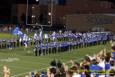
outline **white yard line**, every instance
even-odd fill
[[[31,72],[33,71],[30,71],[23,73],[11,76],[12,77],[17,77],[22,75],[27,74],[30,72]],[[44,69],[47,69],[49,67],[44,67],[46,68],[42,68],[36,71],[40,71]],[[79,59],[77,59],[77,61],[81,60],[81,58]],[[69,63],[69,61],[65,62],[68,63]]]
[[[30,74],[28,73],[33,71],[29,71],[24,73],[23,73],[11,76],[12,77],[16,77],[26,74]],[[36,71],[40,71],[44,69],[48,69],[46,68],[42,68]]]

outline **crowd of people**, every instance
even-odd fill
[[[45,41],[44,43],[42,39],[40,39],[42,38],[38,39],[39,38],[36,33],[35,36],[36,34],[35,39],[34,37],[35,43],[35,53],[36,57],[38,55],[45,55],[51,53],[55,53],[67,51],[71,51],[71,49],[78,48],[86,47],[91,46],[102,44],[106,44],[107,42],[107,41],[111,40],[111,36],[110,32],[95,32],[79,33],[73,33],[70,31],[66,31],[62,33],[60,30],[58,33],[54,32],[50,35],[46,34],[43,34],[47,36],[43,38]],[[48,39],[50,38],[51,40]]]
[[[66,31],[62,32],[61,30],[58,32],[54,32],[56,31],[49,33],[44,33],[40,28],[39,32],[35,32],[33,36],[29,36],[28,34],[25,34],[20,31],[18,31],[17,37],[16,39],[6,40],[1,40],[0,38],[0,49],[4,49],[6,48],[11,49],[22,46],[26,46],[24,47],[27,48],[30,46],[34,46],[34,51],[36,56],[39,55],[45,55],[51,53],[61,52],[71,50],[73,48],[78,48],[90,46],[95,45],[101,44],[105,44],[107,41],[111,40],[113,35],[109,32],[94,32],[78,33],[73,33],[70,31]]]
[[[34,46],[34,51],[36,56],[39,55],[45,55],[47,54],[61,52],[68,51],[74,48],[79,48],[91,46],[103,44],[105,44],[109,41],[113,39],[113,34],[112,36],[110,32],[95,32],[77,33],[72,33],[71,31],[67,31],[61,32],[63,31],[55,32],[56,31],[49,33],[42,33],[44,32],[40,29],[38,33],[36,31],[32,37],[30,37],[26,34],[23,34],[23,38],[21,34],[20,34],[17,39],[7,40],[0,40],[0,49],[6,48],[11,49],[12,49],[16,47],[25,46],[25,48],[28,48],[30,44],[31,45]],[[48,68],[46,72],[44,71],[40,72],[42,73],[34,72],[30,72],[29,75],[24,76],[27,77],[115,77],[115,45],[113,42],[111,47],[112,51],[113,52],[107,52],[106,49],[104,49],[97,54],[93,55],[86,55],[84,58],[80,63],[72,60],[67,63],[64,63],[60,61],[53,60],[50,65],[51,65],[50,68]],[[6,72],[9,72],[9,68],[8,70],[5,66],[4,68],[5,71],[4,70],[5,76],[3,77],[9,76]],[[71,67],[70,68],[67,64],[69,63],[71,63]]]
[[[92,55],[90,55],[86,54],[83,59],[79,62],[76,61],[78,60],[71,60],[66,63],[62,62],[60,61],[62,60],[58,60],[54,59],[53,61],[51,61],[50,65],[47,70],[48,71],[42,70],[41,73],[37,71],[33,71],[28,73],[28,74],[25,75],[25,77],[115,77],[115,43],[111,42],[110,41],[111,45],[111,50],[102,49],[99,53]],[[10,70],[11,69],[7,68],[7,66],[4,66],[3,69],[3,77],[10,77]],[[70,65],[71,63],[71,67]]]
[[[76,62],[78,61],[71,60],[67,63],[62,62],[59,60],[55,60],[51,61],[50,66],[47,70],[48,71],[41,71],[41,73],[36,72],[38,71],[32,72],[31,72],[27,75],[24,77],[115,77],[115,43],[113,44],[112,42],[111,49],[110,51],[105,50],[107,49],[102,49],[99,53],[92,55],[90,55],[86,54],[82,60],[80,61],[82,62]],[[69,68],[70,63],[71,65]]]
[[[0,27],[0,32],[4,32],[7,33],[12,31],[15,26],[16,25],[10,24],[1,24]]]

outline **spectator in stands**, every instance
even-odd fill
[[[96,60],[97,59],[93,59],[91,64],[89,68],[90,72],[91,72],[90,76],[93,77],[98,77],[99,76],[99,72],[102,71],[102,67],[98,66],[98,64]]]
[[[115,61],[115,45],[112,46],[112,51],[111,55],[113,60]]]
[[[35,77],[46,77],[44,76],[40,76],[37,71],[34,76]]]
[[[66,73],[66,77],[72,77],[72,72],[68,70]]]
[[[8,66],[3,66],[3,77],[10,77],[10,69],[8,68],[6,67]]]

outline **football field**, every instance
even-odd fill
[[[11,77],[25,77],[23,76],[29,73],[27,72],[38,70],[36,71],[46,70],[48,67],[50,62],[54,59],[58,59],[62,61],[63,62],[67,62],[71,60],[75,60],[79,62],[80,62],[81,59],[87,54],[92,55],[97,53],[101,50],[105,48],[108,50],[110,49],[110,45],[108,44],[104,45],[92,46],[91,47],[76,49],[70,51],[72,52],[67,52],[52,54],[47,55],[43,56],[34,56],[33,47],[30,47],[26,50],[25,51],[23,47],[19,48],[16,48],[12,50],[6,49],[0,49],[0,77],[4,77],[2,75],[2,70],[4,65],[8,66],[9,69],[10,67]]]
[[[0,41],[2,39],[6,39],[4,40],[15,38],[12,34],[8,33],[0,33]]]

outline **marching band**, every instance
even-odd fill
[[[95,32],[79,33],[72,33],[71,31],[67,31],[63,32],[60,30],[59,32],[55,32],[55,31],[50,34],[51,33],[42,33],[44,32],[40,29],[38,33],[36,31],[31,39],[28,35],[24,34],[23,37],[19,37],[18,40],[13,39],[11,40],[0,40],[0,49],[2,49],[7,48],[12,49],[19,46],[24,46],[26,50],[26,47],[27,49],[29,45],[34,45],[34,50],[36,57],[38,53],[39,55],[43,54],[44,55],[52,53],[63,52],[69,50],[69,51],[74,48],[78,48],[90,46],[95,45],[101,44],[105,44],[107,41],[111,40],[111,33],[109,32]]]

